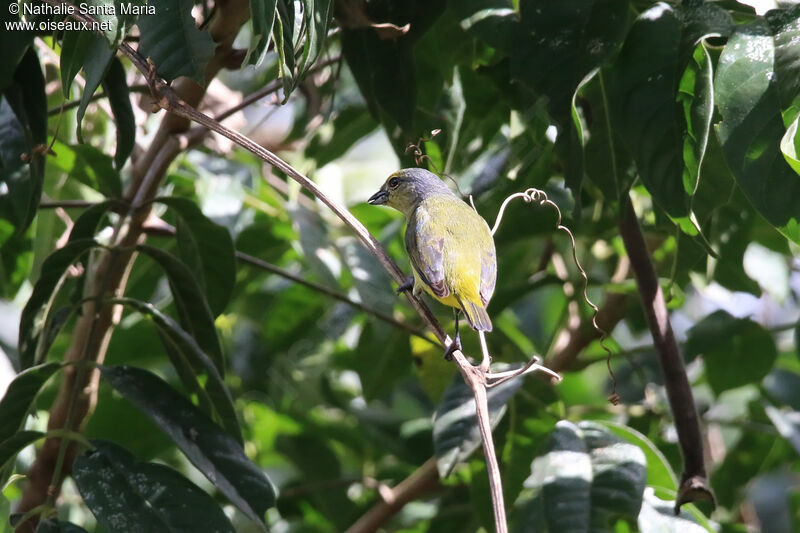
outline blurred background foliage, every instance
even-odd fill
[[[156,15],[114,16],[103,38],[87,32],[0,31],[0,350],[0,391],[0,444],[2,532],[22,494],[65,371],[59,365],[75,341],[87,275],[131,219],[123,201],[138,191],[134,166],[153,150],[165,113],[153,113],[144,77],[110,48],[125,40],[150,59],[160,77],[209,83],[201,109],[214,117],[265,86],[272,91],[228,117],[224,123],[280,155],[359,219],[408,273],[400,214],[363,203],[394,169],[419,164],[452,177],[491,224],[506,195],[539,187],[559,206],[611,335],[613,383],[594,332],[568,239],[555,231],[556,214],[549,208],[512,203],[496,238],[500,274],[490,311],[496,328],[488,339],[495,363],[515,364],[538,354],[565,375],[555,388],[534,376],[492,390],[491,406],[512,531],[796,531],[800,526],[800,308],[800,168],[798,124],[800,82],[800,8],[788,2],[597,0],[249,0],[250,16],[232,43],[239,62],[205,80],[215,53],[213,17],[231,16],[214,4],[170,0],[155,4]],[[95,407],[81,434],[93,444],[76,458],[60,498],[41,509],[40,531],[259,531],[324,532],[367,531],[354,524],[402,480],[419,471],[431,480],[379,526],[382,531],[437,532],[493,531],[486,471],[465,385],[378,262],[327,208],[286,176],[221,137],[190,133],[162,175],[138,254],[124,284],[124,310],[108,344]],[[692,505],[671,516],[681,458],[662,378],[617,224],[629,196],[638,213],[682,349],[702,426],[706,462],[718,506]],[[477,337],[464,331],[464,353],[478,355]],[[431,306],[449,332],[452,327],[449,310]],[[606,400],[614,387],[623,401],[615,407]],[[5,3],[0,11],[3,22],[16,20]],[[409,144],[428,157],[418,161]]]

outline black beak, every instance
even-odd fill
[[[372,205],[380,205],[385,204],[389,196],[389,192],[382,190],[380,190],[370,197],[367,202]]]

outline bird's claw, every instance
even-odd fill
[[[396,289],[396,293],[399,294],[414,289],[414,280],[413,276],[409,276],[404,283],[403,283]]]
[[[453,353],[457,350],[462,350],[462,347],[460,339],[460,335],[457,334],[455,338],[445,350],[444,355],[444,359],[447,361],[453,361]]]

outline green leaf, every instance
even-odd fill
[[[647,466],[647,485],[656,487],[669,489],[675,491],[678,489],[678,479],[673,470],[670,464],[664,455],[646,436],[632,428],[615,422],[607,421],[596,422],[604,426],[610,431],[626,441],[639,447],[645,455]]]
[[[252,26],[252,34],[247,56],[244,62],[246,64],[256,65],[260,63],[265,55],[270,43],[270,38],[275,20],[275,15],[277,0],[249,0],[250,12],[250,18]]]
[[[38,526],[37,533],[88,533],[85,529],[69,522],[61,521],[54,519],[48,519],[40,522]]]
[[[57,140],[53,144],[52,149],[56,156],[49,159],[51,164],[62,171],[68,173],[69,177],[75,179],[110,198],[120,198],[122,194],[122,185],[119,173],[114,167],[112,159],[107,155],[93,146],[87,144],[67,145]]]
[[[213,361],[201,348],[193,338],[170,317],[162,313],[151,304],[128,298],[118,300],[151,318],[161,334],[165,347],[179,357],[177,361],[170,357],[182,379],[186,377],[190,378],[191,383],[184,382],[192,391],[205,391],[216,416],[216,421],[241,443],[243,442],[241,432],[232,397],[223,379]],[[198,383],[195,373],[205,372],[208,377],[204,388]],[[188,376],[181,369],[187,369],[192,374]]]
[[[169,281],[171,290],[180,314],[181,322],[203,350],[214,362],[219,372],[224,375],[225,363],[212,313],[204,296],[189,268],[175,257],[161,249],[146,245],[138,245],[137,249],[152,258],[161,266]]]
[[[625,148],[620,132],[613,127],[608,92],[608,67],[599,70],[597,75],[581,88],[579,98],[592,109],[593,120],[588,124],[588,137],[583,152],[586,177],[599,188],[604,196],[611,201],[618,201],[623,195],[627,195],[633,177],[630,172],[631,162],[630,154]]]
[[[695,195],[701,175],[701,169],[708,142],[713,111],[713,75],[710,55],[702,42],[695,48],[692,57],[681,78],[679,85],[678,100],[683,106],[686,129],[683,140],[683,183],[685,192],[691,196]]]
[[[579,532],[605,527],[611,518],[621,518],[632,521],[636,519],[642,506],[646,475],[646,457],[637,446],[623,442],[606,428],[594,422],[583,422],[577,425],[567,421],[559,421],[552,435],[549,452],[532,460],[531,472],[515,505],[518,511],[511,531],[529,531],[533,528],[555,532]]]
[[[460,375],[456,375],[444,394],[434,416],[433,441],[440,477],[447,477],[458,463],[466,460],[481,444],[480,430],[478,426],[473,392]],[[488,402],[491,426],[496,427],[505,413],[508,402],[522,385],[524,378],[516,378],[488,390]],[[516,365],[501,370],[512,370],[520,367]]]
[[[302,2],[303,8],[303,16],[306,33],[303,50],[298,67],[298,80],[302,79],[317,59],[322,51],[327,37],[328,25],[332,16],[332,10],[333,0],[306,0]]]
[[[135,145],[136,125],[130,101],[129,90],[124,69],[119,59],[114,58],[103,81],[103,87],[113,114],[116,127],[116,147],[114,162],[117,169],[121,169],[132,152]]]
[[[199,531],[226,533],[235,531],[229,520],[214,499],[173,469],[161,464],[137,462],[129,452],[113,443],[102,441],[94,441],[96,449],[82,454],[74,459],[73,476],[83,499],[100,524],[110,531],[174,532]]]
[[[744,385],[761,381],[769,372],[778,355],[775,343],[770,333],[758,324],[748,319],[737,319],[721,309],[704,318],[689,330],[686,345],[686,355],[688,359],[703,353],[707,380],[715,394]]]
[[[105,39],[93,33],[89,33],[91,41],[88,47],[83,64],[83,68],[85,77],[85,84],[77,112],[77,120],[76,132],[79,143],[84,143],[82,132],[82,122],[87,108],[93,95],[101,84],[114,57],[115,49],[111,49]]]
[[[244,513],[255,520],[263,522],[266,510],[275,505],[276,497],[273,487],[264,473],[248,459],[239,443],[230,435],[205,416],[201,411],[162,380],[150,372],[130,367],[105,367],[101,369],[103,376],[113,387],[152,419],[175,443],[192,463]]]
[[[800,175],[800,155],[798,155],[798,148],[800,148],[800,136],[798,136],[798,124],[800,121],[800,116],[799,114],[791,124],[782,138],[780,144],[781,151],[785,159],[796,173]]]
[[[205,216],[195,202],[185,198],[169,197],[156,198],[155,202],[161,203],[176,211],[183,223],[178,225],[177,232],[178,249],[182,260],[192,269],[196,279],[206,295],[209,306],[214,316],[221,314],[231,297],[236,277],[235,250],[231,236],[226,228],[215,223]]]
[[[732,22],[727,12],[714,5],[689,5],[675,9],[665,3],[659,3],[641,14],[632,26],[614,69],[614,108],[618,126],[636,161],[639,175],[656,202],[690,235],[698,234],[697,223],[689,215],[689,198],[696,190],[707,142],[713,105],[710,59],[700,41],[711,35],[728,35]]]
[[[623,40],[627,24],[629,2],[625,0],[562,0],[558,2],[540,0],[521,3],[520,8],[520,28],[511,57],[511,75],[537,93],[547,97],[549,113],[558,126],[557,149],[565,162],[565,175],[569,187],[578,193],[583,176],[583,140],[582,126],[574,105],[574,98],[579,86],[592,76],[593,71],[603,64]]]
[[[275,45],[275,50],[278,55],[278,62],[279,77],[283,80],[284,92],[284,99],[286,99],[294,87],[295,82],[294,78],[296,65],[295,54],[295,43],[294,39],[295,31],[295,5],[293,0],[277,0],[276,7],[277,14],[273,29],[273,37]]]
[[[549,98],[553,117],[564,121],[559,125],[563,128],[569,127],[569,117],[572,98],[580,83],[591,71],[599,66],[613,53],[624,38],[626,28],[628,5],[628,0],[564,0],[557,2],[545,0],[535,0],[521,3],[520,7],[521,25],[520,32],[512,58],[512,76]]]
[[[23,369],[31,366],[45,354],[39,352],[44,346],[39,347],[42,336],[48,329],[49,314],[56,293],[67,273],[69,267],[90,249],[99,245],[92,239],[79,239],[68,243],[48,256],[42,264],[39,278],[34,286],[33,291],[21,314],[19,330],[19,350],[20,364]]]
[[[800,51],[800,21],[800,5],[784,11],[771,11],[766,17],[738,27],[721,54],[715,82],[715,97],[722,120],[717,129],[727,162],[739,185],[755,209],[788,238],[800,243],[800,178],[781,156],[781,141],[785,133],[783,112],[787,112],[787,122],[792,121],[798,110],[793,102],[797,92],[797,80],[800,75],[800,64],[796,60]]]
[[[13,74],[13,83],[4,91],[4,98],[0,99],[0,192],[0,221],[7,220],[13,227],[13,232],[1,232],[19,236],[29,227],[36,213],[43,185],[45,160],[41,152],[33,149],[46,142],[47,112],[46,96],[44,90],[44,79],[37,55],[33,49],[28,49]]]
[[[34,31],[24,30],[20,28],[10,30],[5,24],[15,24],[20,22],[20,16],[11,14],[9,9],[4,5],[0,12],[0,24],[2,24],[5,31],[0,31],[0,49],[3,53],[0,57],[0,92],[3,92],[12,82],[15,70],[31,44],[35,35]]]
[[[5,441],[14,435],[22,427],[38,393],[44,384],[61,366],[57,363],[53,362],[29,368],[19,373],[9,385],[0,403],[0,442]]]
[[[71,96],[71,88],[73,80],[83,66],[97,38],[91,31],[65,31],[61,44],[60,67],[61,74],[62,90],[65,98],[69,99]]]
[[[3,440],[0,440],[0,472],[2,472],[17,455],[24,448],[42,438],[45,434],[39,431],[26,431],[22,430]]]
[[[641,14],[631,28],[614,69],[614,109],[619,130],[636,160],[640,178],[655,200],[672,217],[682,217],[688,213],[688,202],[681,180],[682,171],[681,126],[679,111],[675,103],[675,89],[679,72],[679,48],[681,40],[681,23],[679,13],[664,3],[659,3]]]
[[[216,46],[209,33],[197,28],[191,13],[194,3],[190,0],[166,0],[158,3],[157,13],[139,16],[138,24],[141,34],[139,53],[153,61],[158,75],[167,81],[171,81],[180,76],[187,76],[202,84],[205,80],[205,71],[208,61],[213,57]]]

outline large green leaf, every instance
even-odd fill
[[[21,368],[28,368],[44,355],[39,351],[47,348],[40,341],[47,332],[50,318],[50,309],[60,286],[68,271],[69,267],[89,250],[97,246],[97,242],[92,239],[79,239],[68,243],[48,256],[42,265],[40,275],[22,312],[19,328],[19,353]]]
[[[276,496],[269,479],[245,454],[240,444],[230,435],[214,423],[197,408],[160,378],[145,370],[129,367],[105,367],[101,369],[103,376],[113,387],[152,419],[175,443],[192,463],[224,494],[249,517],[263,522],[266,510],[275,504]]]
[[[177,532],[198,531],[221,533],[231,533],[235,531],[229,520],[214,499],[173,469],[161,464],[137,462],[131,454],[117,445],[103,441],[94,441],[95,449],[84,453],[75,458],[73,469],[73,477],[84,501],[100,523],[110,531],[143,532]]]
[[[728,165],[734,174],[739,185],[757,211],[790,239],[800,243],[800,178],[781,156],[780,143],[785,133],[784,120],[791,123],[798,111],[793,102],[797,95],[800,70],[800,5],[783,11],[770,11],[766,17],[738,27],[720,56],[718,72],[715,81],[715,95],[722,120],[717,129]]]
[[[161,197],[154,201],[166,205],[178,213],[181,222],[177,227],[178,249],[182,260],[192,270],[199,285],[204,291],[210,308],[214,316],[221,314],[229,300],[233,290],[236,275],[235,254],[234,244],[227,229],[215,223],[205,216],[195,202],[185,198],[169,197]]]
[[[447,477],[459,462],[463,462],[477,449],[481,446],[481,438],[479,430],[473,393],[460,375],[456,375],[444,394],[434,416],[433,440],[438,469],[441,477]],[[493,428],[499,423],[506,411],[507,404],[523,383],[524,378],[516,378],[488,390],[488,403],[491,424]],[[501,370],[511,370],[518,367],[510,366]]]
[[[517,509],[511,531],[544,531],[564,533],[604,530],[611,519],[620,518],[635,521],[642,506],[646,477],[646,461],[644,453],[635,445],[623,442],[606,428],[594,422],[583,422],[577,425],[567,421],[560,421],[552,435],[549,452],[532,460],[531,473],[515,505]]]
[[[539,94],[548,97],[548,110],[558,126],[557,148],[564,161],[566,182],[575,192],[579,190],[583,175],[583,127],[574,107],[574,96],[582,82],[614,52],[622,41],[626,31],[629,5],[628,0],[564,0],[557,2],[538,0],[520,3],[521,23],[511,60],[512,76]]]
[[[705,366],[707,379],[712,389],[717,394],[746,384],[758,382],[768,374],[778,354],[775,344],[770,333],[758,324],[748,319],[738,319],[721,310],[709,315],[689,329],[685,355],[690,358],[702,353]]]
[[[188,76],[200,83],[204,83],[206,65],[213,56],[216,46],[209,33],[197,28],[191,13],[194,3],[190,0],[165,0],[158,3],[156,13],[141,15],[138,21],[141,37],[138,52],[152,60],[159,76],[169,81],[181,76]]]
[[[224,357],[220,344],[212,313],[200,287],[188,267],[174,256],[163,250],[147,245],[140,245],[136,248],[146,254],[160,265],[169,281],[171,290],[183,324],[185,328],[194,338],[202,349],[215,363],[220,373],[224,375],[225,367]]]
[[[691,234],[697,233],[688,219],[691,195],[696,190],[700,167],[707,142],[710,114],[713,108],[709,76],[710,60],[702,47],[695,58],[692,54],[700,40],[711,35],[727,35],[731,24],[729,15],[718,6],[710,5],[674,8],[664,3],[659,3],[641,14],[632,26],[614,69],[614,110],[617,124],[636,161],[640,178],[657,203],[671,216],[677,219],[683,229]],[[676,102],[676,92],[681,103]]]
[[[119,59],[114,58],[111,63],[102,84],[114,117],[116,128],[116,149],[114,159],[116,168],[121,169],[133,150],[135,145],[136,125],[130,101],[130,97],[124,69]]]
[[[207,394],[210,406],[214,411],[216,421],[242,443],[242,435],[230,392],[212,359],[204,352],[193,338],[170,317],[161,312],[151,304],[127,298],[118,300],[151,318],[159,331],[163,342],[177,371],[186,386],[199,395],[203,393]],[[208,376],[204,386],[198,382],[196,374],[203,372]]]
[[[0,103],[0,192],[0,223],[4,220],[11,224],[13,231],[7,232],[0,228],[0,238],[5,237],[0,244],[12,234],[20,235],[31,223],[38,207],[44,176],[44,157],[42,151],[35,149],[46,142],[47,106],[44,88],[44,79],[37,55],[33,49],[28,49],[14,72],[12,84],[6,88]]]
[[[82,54],[83,60],[83,67],[85,78],[85,84],[77,112],[77,136],[80,143],[84,143],[82,132],[82,122],[87,108],[95,92],[101,84],[114,57],[115,49],[110,48],[108,42],[102,37],[89,32],[80,32],[89,34],[90,43],[86,44],[86,51]]]

